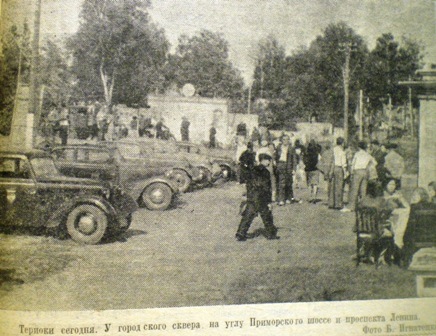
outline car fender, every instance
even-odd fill
[[[67,202],[62,204],[53,214],[48,221],[47,227],[51,228],[56,227],[63,223],[66,218],[71,210],[76,206],[80,204],[88,204],[96,206],[106,213],[110,218],[116,218],[117,216],[116,210],[114,208],[108,201],[101,197],[97,196],[87,196],[85,197],[76,197]]]
[[[181,170],[187,173],[187,174],[191,179],[195,177],[195,174],[192,169],[185,167],[174,167],[169,170],[165,172],[165,176],[167,176],[171,174],[174,170]]]
[[[129,193],[132,198],[136,200],[138,200],[140,197],[144,189],[148,186],[154,183],[163,183],[169,186],[175,195],[179,192],[177,185],[175,183],[164,177],[154,177],[152,178],[147,179],[139,181],[138,181],[130,188],[129,189]]]
[[[220,160],[214,160],[213,162],[214,164],[218,164],[220,167],[223,166],[227,167],[232,173],[232,174],[234,173],[236,168],[234,164],[229,162],[230,161]]]

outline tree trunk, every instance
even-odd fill
[[[103,86],[105,99],[107,106],[111,106],[112,94],[113,94],[114,78],[115,71],[113,71],[113,73],[109,80],[109,78],[104,69],[104,62],[102,62],[100,66],[100,74]]]

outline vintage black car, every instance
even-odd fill
[[[137,208],[136,202],[119,187],[110,187],[108,184],[89,179],[67,177],[60,174],[50,156],[42,151],[17,151],[0,151],[0,226],[11,228],[27,227],[53,229],[59,233],[68,233],[71,238],[77,242],[85,244],[96,244],[106,235],[117,234],[128,229],[132,219],[132,214]]]
[[[144,159],[137,147],[129,143],[127,145],[102,143],[98,145],[84,144],[75,144],[56,147],[51,150],[52,156],[59,171],[63,174],[68,176],[97,179],[110,182],[114,185],[119,185],[137,201],[139,206],[144,206],[151,210],[166,210],[172,203],[176,194],[178,193],[178,188],[175,182],[163,176],[157,176],[159,172],[156,166],[156,163],[152,164]]]
[[[187,159],[192,162],[208,162],[210,167],[212,167],[211,172],[212,183],[213,182],[220,178],[227,181],[236,178],[237,165],[233,161],[229,156],[227,150],[207,148],[191,142],[180,141],[175,143],[175,145],[179,151],[185,154]]]
[[[181,153],[175,145],[175,141],[168,141],[160,139],[152,139],[142,138],[131,141],[125,139],[112,142],[105,142],[109,147],[118,149],[118,152],[122,154],[125,158],[129,157],[134,160],[138,160],[142,161],[146,171],[150,176],[163,175],[176,184],[180,192],[185,192],[192,187],[204,187],[210,184],[211,178],[211,168],[209,164],[204,162],[194,162],[188,159],[185,153]]]

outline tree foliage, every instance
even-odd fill
[[[67,103],[73,91],[73,78],[68,63],[68,59],[65,51],[56,43],[54,41],[48,40],[42,48],[41,53],[40,69],[41,75],[40,81],[44,88],[44,99],[43,103],[46,105],[54,104],[59,106],[63,103]]]
[[[423,50],[422,46],[417,42],[407,38],[403,38],[402,44],[396,41],[392,34],[387,33],[380,36],[377,40],[375,48],[370,53],[365,67],[364,84],[365,93],[369,98],[369,103],[372,111],[376,111],[381,109],[383,103],[387,101],[389,95],[393,104],[401,104],[407,100],[407,88],[398,85],[399,81],[406,80],[415,76],[415,72],[422,66]]]
[[[315,39],[311,45],[309,50],[313,54],[314,64],[314,72],[317,76],[317,83],[318,89],[322,95],[321,103],[318,107],[320,117],[331,122],[336,125],[341,125],[343,121],[344,101],[344,85],[346,85],[346,73],[348,70],[348,77],[350,97],[349,102],[349,107],[352,111],[355,106],[357,98],[357,93],[361,86],[361,80],[364,66],[368,52],[368,49],[362,37],[344,22],[328,25],[323,34]],[[349,57],[349,62],[347,65],[347,57]]]
[[[108,106],[113,103],[144,104],[148,92],[158,86],[162,79],[158,74],[165,61],[169,46],[163,31],[151,22],[147,10],[150,2],[146,0],[85,0],[82,7],[79,30],[70,40],[68,45],[73,54],[73,71],[78,80],[78,84],[86,94],[104,98]]]
[[[269,35],[264,39],[259,42],[257,53],[255,57],[255,61],[256,65],[254,70],[252,91],[253,89],[253,96],[257,98],[268,99],[277,99],[283,97],[283,91],[286,79],[285,76],[285,50],[273,35]]]
[[[317,36],[308,47],[301,47],[291,55],[286,56],[284,50],[273,36],[260,41],[253,76],[253,99],[262,98],[268,102],[267,107],[272,116],[272,125],[285,126],[292,125],[292,121],[307,120],[315,114],[318,120],[330,122],[337,126],[343,125],[345,90],[345,86],[347,82],[349,97],[348,104],[350,125],[353,126],[353,116],[358,100],[358,93],[361,89],[369,100],[371,114],[381,109],[383,100],[390,94],[394,104],[400,104],[407,99],[407,89],[398,85],[399,81],[408,79],[422,66],[423,48],[419,43],[411,39],[403,38],[400,45],[390,33],[384,34],[378,39],[374,49],[369,51],[364,39],[349,26],[343,22],[328,25],[321,35]]]
[[[20,30],[17,26],[12,26],[2,37],[3,52],[0,56],[0,134],[8,135],[10,131],[16,91],[19,84],[26,85],[29,81],[29,75],[31,55],[30,44],[30,33],[26,22]]]
[[[178,46],[175,54],[170,57],[166,67],[166,77],[167,85],[175,84],[176,86],[180,87],[187,83],[193,84],[196,88],[199,95],[207,97],[231,98],[235,99],[242,96],[243,90],[243,80],[239,72],[229,60],[229,47],[228,43],[221,34],[212,32],[207,30],[201,30],[199,33],[191,37],[185,35],[179,36]]]

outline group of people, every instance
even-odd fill
[[[133,116],[130,122],[130,129],[134,137],[137,136],[141,137],[154,138],[165,140],[169,140],[172,136],[170,129],[166,126],[164,122],[164,118],[159,118],[158,122],[151,117],[147,117],[141,114],[138,120],[138,116]]]
[[[303,202],[295,197],[293,188],[294,180],[298,175],[298,171],[303,169],[307,185],[310,189],[309,203],[318,203],[317,195],[321,172],[328,183],[328,207],[343,212],[357,211],[361,207],[367,206],[376,207],[380,210],[387,210],[390,214],[389,220],[391,224],[388,231],[394,242],[393,261],[398,263],[409,260],[414,251],[414,228],[422,221],[434,220],[436,211],[436,182],[431,182],[428,186],[428,191],[422,188],[416,188],[409,203],[401,192],[401,180],[405,167],[404,160],[396,150],[397,144],[381,144],[377,141],[372,141],[369,147],[367,142],[359,141],[355,147],[345,148],[344,138],[336,138],[336,144],[332,149],[329,145],[324,149],[312,139],[306,147],[298,140],[291,144],[289,135],[283,134],[277,146],[266,139],[259,139],[259,143],[248,142],[246,150],[237,152],[239,164],[239,182],[246,185],[246,199],[243,203],[242,217],[235,236],[238,241],[245,241],[251,236],[247,233],[253,220],[259,213],[265,226],[265,235],[267,239],[278,239],[277,230],[273,223],[272,206],[276,201],[279,206]],[[419,214],[424,209],[433,213],[431,219],[420,218]],[[348,205],[344,206],[345,202],[344,198],[346,182],[349,184]]]
[[[48,124],[47,131],[49,140],[52,144],[55,143],[55,139],[58,134],[62,145],[66,145],[68,141],[69,121],[69,113],[68,109],[65,104],[61,104],[60,109],[56,104],[52,104],[47,116],[47,120]]]
[[[380,211],[384,210],[389,215],[387,223],[379,223],[383,229],[383,237],[393,239],[393,251],[385,255],[385,261],[395,263],[401,266],[408,266],[414,253],[418,250],[414,241],[418,238],[416,232],[421,235],[424,230],[426,237],[423,239],[433,245],[436,241],[436,230],[434,221],[436,218],[436,181],[433,181],[428,184],[427,190],[421,187],[416,188],[411,195],[410,202],[407,201],[397,183],[396,179],[390,177],[383,186],[378,184],[373,189],[368,189],[368,193],[359,200],[358,207],[369,207],[374,208]],[[370,258],[370,251],[366,250],[361,252],[363,257]]]
[[[401,185],[401,178],[404,172],[405,166],[404,159],[396,152],[397,144],[381,144],[376,140],[372,141],[369,147],[367,142],[363,141],[359,141],[354,149],[351,147],[345,148],[345,143],[343,137],[338,137],[334,147],[323,152],[323,163],[321,168],[328,183],[328,201],[329,208],[340,210],[342,212],[348,212],[355,211],[358,200],[365,196],[368,188],[372,189],[379,185],[385,186],[392,178],[399,188]],[[349,186],[348,201],[348,206],[344,207],[344,187],[347,182]]]
[[[293,185],[297,170],[304,168],[308,184],[311,188],[311,197],[309,202],[316,204],[319,180],[318,162],[321,158],[321,146],[314,140],[310,140],[307,150],[298,139],[293,145],[288,134],[283,134],[277,146],[266,138],[260,139],[258,143],[248,142],[247,149],[237,154],[239,163],[239,182],[246,185],[246,197],[245,208],[242,213],[242,218],[236,235],[237,241],[245,241],[248,237],[247,233],[254,218],[259,213],[265,226],[267,239],[278,239],[277,229],[274,225],[271,209],[274,202],[281,206],[294,203],[303,203],[295,197]]]
[[[182,119],[181,127],[180,128],[181,140],[186,142],[190,141],[190,135],[189,130],[190,126],[190,122],[187,117],[183,116]],[[216,148],[217,146],[217,141],[216,137],[217,131],[214,125],[213,124],[209,130],[209,142],[208,147],[211,148]]]

